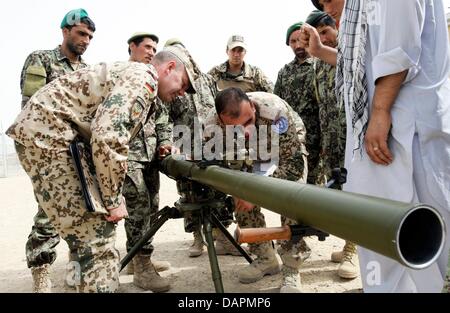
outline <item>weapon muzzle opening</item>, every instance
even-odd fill
[[[422,269],[427,267],[433,263],[439,256],[444,246],[445,230],[444,224],[441,215],[434,209],[424,205],[420,205],[408,212],[401,222],[397,236],[398,250],[401,257],[405,264],[415,269]]]

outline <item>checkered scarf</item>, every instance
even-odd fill
[[[336,86],[337,98],[340,105],[344,105],[344,93],[347,93],[349,104],[349,108],[351,111],[353,136],[355,144],[353,148],[354,151],[361,149],[363,142],[365,132],[367,128],[369,111],[368,104],[367,81],[365,71],[365,59],[366,31],[367,27],[366,18],[365,0],[346,0],[345,5],[344,12],[339,30],[339,39],[336,74]]]

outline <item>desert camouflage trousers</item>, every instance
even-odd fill
[[[292,268],[299,269],[304,260],[303,253],[309,249],[303,238],[301,238],[297,243],[289,240],[281,240],[277,242],[278,246],[278,252],[284,264]],[[265,218],[260,207],[256,206],[254,209],[247,212],[235,211],[235,217],[240,228],[255,228],[266,227]],[[250,252],[254,254],[263,261],[265,257],[265,251],[270,248],[271,242],[266,242],[264,243],[253,243],[249,245]],[[293,225],[298,223],[294,220],[290,219],[280,215],[282,225]]]
[[[104,214],[92,213],[87,211],[79,180],[68,151],[67,154],[50,157],[44,154],[41,149],[28,148],[16,143],[16,150],[21,164],[31,180],[37,201],[58,233],[67,243],[69,247],[75,275],[72,279],[79,292],[113,292],[117,290],[119,283],[119,253],[114,247],[116,232],[115,233],[116,224],[106,221]]]
[[[34,222],[25,247],[27,264],[28,268],[41,266],[47,264],[53,264],[57,256],[56,247],[60,241],[58,233],[39,204],[38,205],[38,211],[34,217]]]
[[[129,216],[125,221],[125,228],[127,239],[126,247],[128,252],[133,247],[150,227],[151,220],[150,216],[158,211],[159,203],[159,196],[160,182],[159,171],[156,163],[142,163],[134,161],[128,161],[128,170],[123,190],[123,196],[125,197],[127,209]],[[154,249],[151,243],[153,239],[152,237],[142,249],[140,253],[151,255]]]

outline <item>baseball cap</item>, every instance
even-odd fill
[[[194,82],[197,77],[196,73],[195,75],[194,67],[191,61],[189,52],[184,48],[180,45],[170,45],[172,46],[167,46],[163,48],[163,51],[167,51],[174,55],[182,62],[185,67],[189,79],[190,85],[186,92],[192,94],[196,93]]]
[[[227,45],[227,49],[230,50],[235,48],[236,47],[241,47],[247,50],[247,45],[244,40],[244,37],[240,35],[232,35],[229,39]]]

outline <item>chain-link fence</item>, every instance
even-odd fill
[[[22,169],[14,149],[14,144],[12,140],[5,135],[0,127],[0,178],[5,177],[17,175],[24,173]]]

